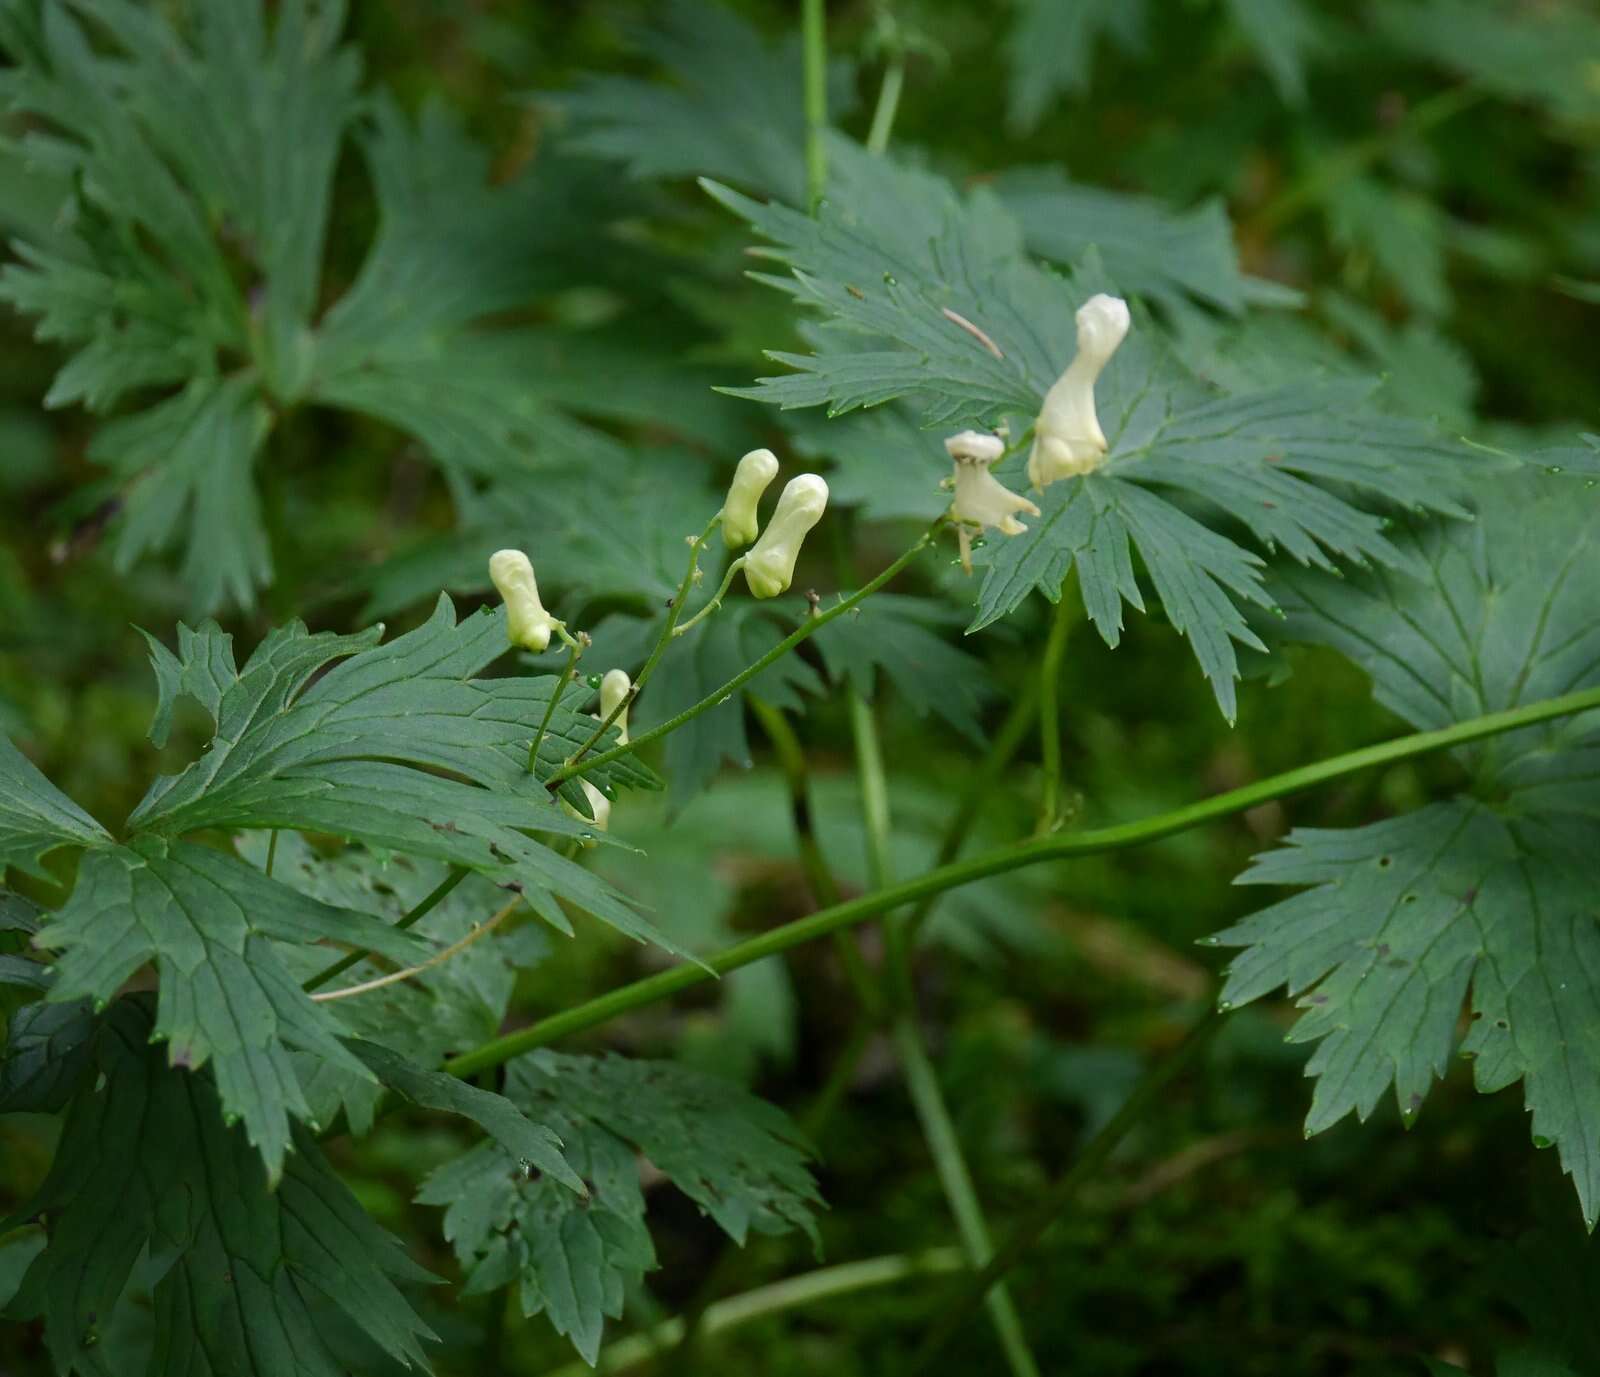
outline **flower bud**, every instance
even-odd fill
[[[584,779],[580,779],[579,783],[589,805],[595,827],[602,832],[608,829],[612,803],[599,789]],[[577,809],[570,809],[578,817]]]
[[[1029,479],[1039,489],[1061,478],[1088,473],[1101,465],[1108,445],[1096,415],[1094,388],[1101,371],[1125,338],[1131,322],[1128,308],[1124,300],[1098,293],[1076,312],[1078,351],[1069,366],[1048,392],[1035,426],[1035,436],[1028,466]]]
[[[770,450],[763,448],[748,452],[740,460],[729,488],[722,515],[722,533],[728,549],[737,549],[749,544],[757,538],[759,530],[758,504],[762,495],[779,471],[779,462]]]
[[[547,649],[553,630],[560,623],[546,611],[541,602],[531,561],[523,551],[504,548],[490,557],[489,576],[505,602],[507,635],[509,644],[540,653]]]
[[[828,489],[826,482],[816,474],[803,474],[791,480],[784,489],[766,529],[746,557],[744,574],[751,593],[758,598],[770,598],[789,588],[804,536],[818,523],[826,508]]]
[[[624,703],[632,687],[630,678],[626,672],[618,667],[606,672],[601,682],[599,720],[605,723],[619,706]],[[626,744],[628,740],[628,711],[624,707],[614,723],[619,733],[619,744]]]

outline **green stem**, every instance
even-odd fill
[[[862,1260],[819,1269],[758,1288],[707,1306],[702,1329],[710,1336],[762,1318],[838,1296],[929,1275],[963,1271],[966,1265],[957,1248],[939,1248],[916,1254],[901,1254]],[[592,1373],[615,1374],[645,1362],[682,1339],[684,1321],[674,1317],[641,1334],[630,1335],[604,1348],[594,1369],[578,1361],[559,1369],[550,1377],[591,1377]]]
[[[984,759],[969,781],[962,803],[943,834],[934,865],[943,866],[955,860],[975,822],[990,788],[1015,755],[1026,736],[1040,703],[1040,682],[1036,676],[1030,676],[1014,700],[1008,716],[994,735]],[[912,910],[907,920],[907,938],[912,941],[939,898],[936,893],[925,898]]]
[[[402,931],[411,928],[432,910],[459,885],[469,872],[465,868],[454,867],[440,884],[397,921],[396,928]],[[308,992],[314,991],[367,957],[370,953],[359,949],[346,955],[314,975],[304,983],[303,989]]]
[[[870,154],[881,155],[887,150],[903,88],[906,64],[903,57],[898,54],[890,57],[886,65],[865,147]]]
[[[576,664],[582,653],[582,642],[574,644],[558,679],[535,737],[530,747],[527,767],[530,774],[537,774],[538,752],[545,738],[557,707],[574,674]]]
[[[911,951],[903,914],[890,911],[885,919],[886,959],[890,1005],[895,1011],[893,1035],[920,1129],[968,1256],[974,1266],[982,1266],[992,1253],[992,1243],[974,1183],[918,1025]],[[850,721],[854,741],[870,875],[875,890],[884,891],[892,885],[891,812],[883,754],[873,711],[852,685],[848,690]],[[1014,1377],[1038,1377],[1038,1371],[1010,1293],[1001,1285],[986,1299],[1000,1346]]]
[[[275,859],[279,838],[279,829],[275,828],[271,830],[265,862],[264,873],[267,878],[271,878],[273,874]]]
[[[692,719],[728,700],[731,695],[825,625],[848,612],[893,579],[930,543],[945,521],[942,516],[913,545],[866,585],[828,610],[806,619],[801,626],[740,673],[687,709],[623,744],[592,757],[582,769],[576,756],[546,781],[547,787],[553,788],[572,776],[606,764],[676,730]]]
[[[808,774],[803,748],[791,725],[779,710],[752,694],[746,700],[773,746],[788,787],[791,815],[801,862],[817,910],[840,903],[839,889],[822,853],[815,830],[809,797]],[[832,935],[836,950],[850,984],[862,1008],[875,1015],[880,1003],[876,983],[852,935],[841,930]]]
[[[1077,573],[1075,564],[1067,575],[1060,590],[1040,669],[1039,725],[1043,779],[1040,832],[1057,831],[1061,825],[1060,806],[1062,763],[1059,698],[1059,683],[1064,652],[1081,603],[1077,595]]]
[[[686,963],[645,978],[489,1042],[446,1063],[445,1070],[462,1077],[652,1003],[736,969],[913,902],[980,879],[1047,861],[1137,847],[1373,767],[1391,764],[1600,707],[1600,689],[1590,689],[1471,719],[1443,729],[1415,733],[1303,766],[1149,818],[1017,843],[931,870],[911,880],[842,903],[735,944],[697,964]]]
[[[804,106],[806,131],[805,150],[808,201],[813,215],[825,193],[827,178],[827,158],[825,138],[827,126],[827,55],[826,22],[824,0],[802,0],[802,27]]]
[[[668,614],[650,654],[628,691],[571,758],[546,781],[546,787],[551,790],[577,772],[575,767],[630,706],[648,682],[673,637],[673,633],[698,569],[698,562],[722,515],[720,510],[692,542],[688,564],[676,592],[667,609]],[[590,762],[590,767],[610,761],[631,747],[622,745]]]
[[[719,608],[737,573],[745,566],[746,559],[742,556],[731,561],[719,586],[712,598],[694,615],[674,628],[671,633],[675,637],[684,634],[704,618],[713,613]]]
[[[1405,140],[1421,134],[1485,100],[1488,92],[1470,85],[1461,85],[1441,92],[1412,107],[1406,115],[1382,131],[1350,145],[1321,160],[1309,174],[1301,178],[1248,220],[1248,232],[1258,234],[1275,232],[1344,181],[1360,173]]]
[[[1213,1007],[1193,1025],[1180,1044],[1165,1057],[1147,1069],[1121,1108],[1092,1138],[1066,1173],[1041,1197],[1031,1202],[1023,1222],[953,1299],[938,1308],[939,1319],[914,1358],[907,1377],[927,1369],[975,1306],[995,1293],[1001,1278],[1041,1239],[1074,1199],[1084,1182],[1097,1172],[1131,1129],[1142,1120],[1170,1082],[1199,1054],[1222,1024],[1221,1014]]]
[[[895,1041],[922,1132],[931,1153],[944,1194],[954,1216],[966,1255],[973,1266],[986,1269],[993,1253],[992,1242],[973,1181],[934,1070],[914,1022],[914,1015],[909,1011],[896,1022]],[[983,1296],[1010,1370],[1018,1377],[1038,1377],[1039,1369],[1029,1348],[1016,1307],[1002,1281]]]

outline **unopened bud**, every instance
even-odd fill
[[[1061,478],[1088,473],[1101,465],[1108,446],[1096,413],[1094,388],[1101,371],[1125,338],[1131,321],[1125,300],[1100,293],[1084,304],[1076,313],[1078,350],[1069,367],[1049,390],[1036,423],[1033,447],[1028,464],[1028,476],[1039,489]]]
[[[612,803],[599,789],[586,780],[580,779],[579,782],[590,808],[594,824],[598,830],[604,831],[608,829]]]
[[[614,668],[605,674],[600,687],[600,706],[599,717],[602,722],[611,719],[612,715],[626,700],[632,686],[630,678],[626,672],[619,668]],[[628,740],[628,710],[624,706],[613,722],[619,733],[619,744],[626,744]]]
[[[783,490],[771,520],[746,557],[744,574],[751,593],[758,598],[769,598],[785,591],[792,581],[794,568],[805,536],[820,520],[826,508],[828,489],[826,482],[816,474],[803,474],[791,480]]]
[[[763,448],[748,452],[740,460],[729,488],[722,515],[722,530],[725,543],[729,549],[739,549],[755,540],[759,532],[758,504],[761,497],[779,471],[779,462],[770,450]]]
[[[489,576],[505,602],[507,635],[509,644],[540,653],[547,649],[553,630],[560,623],[546,611],[541,603],[533,568],[527,555],[522,550],[502,549],[490,557]]]

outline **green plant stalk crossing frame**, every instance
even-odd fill
[[[1590,689],[1467,720],[1447,728],[1412,734],[1332,757],[1146,819],[1014,844],[931,870],[922,876],[828,908],[712,954],[701,963],[686,963],[645,978],[503,1036],[448,1061],[444,1069],[458,1076],[470,1076],[538,1047],[588,1029],[729,972],[910,903],[973,881],[1047,861],[1136,847],[1377,766],[1391,764],[1600,707],[1600,689]]]

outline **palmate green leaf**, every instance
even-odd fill
[[[72,897],[36,937],[37,944],[55,953],[57,977],[48,998],[59,1003],[90,999],[103,1007],[138,968],[153,960],[161,983],[155,1036],[168,1043],[171,1065],[195,1069],[211,1063],[224,1110],[242,1121],[275,1180],[291,1143],[291,1120],[312,1118],[289,1049],[297,1047],[362,1078],[370,1073],[339,1041],[339,1026],[309,997],[272,949],[271,940],[304,943],[330,938],[382,953],[402,965],[425,959],[430,949],[416,938],[372,917],[324,905],[269,880],[242,861],[207,847],[144,836],[125,846],[98,848],[85,855]]]
[[[848,679],[863,696],[872,701],[879,673],[883,674],[919,715],[935,714],[974,741],[981,735],[980,711],[994,695],[982,662],[948,644],[938,631],[963,618],[933,600],[881,593],[817,633],[815,643],[833,680]]]
[[[1403,557],[1383,533],[1383,518],[1353,505],[1351,498],[1458,514],[1464,485],[1493,458],[1437,438],[1420,425],[1367,411],[1368,383],[1315,381],[1228,396],[1188,374],[1143,320],[1100,375],[1097,409],[1111,446],[1106,464],[1092,475],[1051,485],[1027,533],[992,544],[973,629],[1007,615],[1036,587],[1053,601],[1075,563],[1090,617],[1110,645],[1120,637],[1122,602],[1144,607],[1132,557],[1136,550],[1173,626],[1188,637],[1226,717],[1234,717],[1235,642],[1259,647],[1240,609],[1244,602],[1267,606],[1260,557],[1235,538],[1241,527],[1269,553],[1278,548],[1302,562],[1330,568],[1334,557],[1398,566]],[[905,397],[927,425],[1029,421],[1075,350],[1074,310],[1093,293],[1112,287],[1093,257],[1069,281],[1026,259],[1016,226],[985,190],[964,201],[938,179],[863,156],[836,144],[850,193],[813,218],[713,187],[713,193],[778,247],[767,251],[793,270],[773,284],[826,315],[813,355],[772,355],[800,371],[733,392],[786,407],[825,405],[834,413]]]
[[[587,419],[620,420],[721,445],[736,429],[705,375],[674,373],[630,320],[602,333],[500,325],[505,315],[595,275],[595,234],[624,204],[608,168],[593,162],[542,156],[532,172],[492,186],[490,159],[441,108],[429,105],[413,123],[380,97],[358,125],[356,57],[337,46],[343,6],[311,0],[269,7],[256,0],[190,7],[182,25],[126,0],[47,0],[37,14],[19,5],[0,18],[0,38],[15,61],[0,83],[29,132],[21,148],[50,194],[66,200],[61,216],[37,218],[0,281],[0,297],[38,319],[37,335],[74,351],[46,400],[104,411],[163,387],[171,394],[106,425],[91,442],[90,457],[108,469],[121,515],[114,551],[119,570],[171,545],[181,548],[185,589],[197,609],[250,605],[274,572],[257,493],[263,449],[281,406],[309,401],[371,415],[412,434],[457,483],[531,467],[535,456],[572,461],[606,449],[609,440]],[[379,230],[355,283],[319,320],[323,251],[334,168],[347,134],[359,134],[379,203]],[[603,255],[608,281],[656,288],[647,254],[618,240]]]
[[[353,636],[310,635],[298,622],[269,635],[236,673],[226,636],[212,626],[182,644],[182,659],[158,646],[152,649],[164,695],[157,728],[170,710],[169,696],[198,679],[200,702],[214,714],[218,735],[202,757],[178,775],[157,779],[129,820],[140,830],[171,838],[200,828],[293,828],[322,832],[473,870],[501,884],[518,885],[537,913],[569,932],[557,895],[641,940],[659,940],[648,923],[585,870],[526,834],[531,829],[563,836],[586,835],[590,828],[561,810],[527,768],[527,755],[556,679],[472,678],[506,651],[503,610],[482,611],[458,624],[450,599],[442,596],[430,621],[387,644],[375,643],[381,628]],[[570,753],[591,734],[593,722],[565,704],[554,713],[547,740],[552,760]],[[652,774],[629,756],[594,773],[597,788],[652,787]]]
[[[99,824],[51,784],[37,768],[5,737],[0,735],[0,872],[10,865],[47,879],[39,858],[56,847],[95,845],[111,840]]]
[[[180,632],[177,654],[151,639],[160,696],[151,736],[165,742],[176,698],[190,696],[212,717],[217,734],[202,756],[180,774],[157,779],[131,818],[127,844],[91,846],[69,901],[34,940],[60,954],[50,1000],[107,1002],[139,966],[153,960],[161,981],[157,1028],[176,1066],[212,1065],[225,1110],[240,1117],[275,1178],[291,1144],[293,1119],[314,1120],[312,1102],[344,1104],[354,1122],[370,1114],[376,1077],[340,1040],[354,1030],[300,988],[304,977],[327,962],[325,939],[373,952],[403,966],[426,959],[432,946],[377,915],[332,905],[274,880],[234,856],[181,839],[204,829],[296,828],[337,835],[479,873],[522,894],[544,918],[570,933],[563,899],[644,940],[655,932],[613,889],[530,834],[586,835],[592,827],[564,811],[526,767],[527,751],[555,680],[472,678],[506,649],[503,611],[483,612],[459,624],[446,597],[428,623],[388,644],[378,644],[381,628],[351,636],[313,635],[297,623],[273,633],[236,669],[230,639],[213,625]],[[549,766],[587,739],[593,720],[562,706],[551,722]],[[600,774],[603,787],[652,784],[650,773],[626,758]],[[289,959],[274,943],[309,949]]]
[[[799,1228],[816,1241],[813,1211],[820,1201],[806,1163],[810,1151],[783,1113],[726,1082],[669,1063],[569,1056],[540,1051],[509,1065],[506,1094],[531,1117],[556,1129],[591,1193],[585,1202],[528,1173],[497,1145],[484,1144],[434,1172],[423,1185],[418,1201],[446,1207],[444,1230],[469,1274],[468,1291],[495,1289],[518,1279],[524,1314],[544,1313],[591,1364],[597,1356],[605,1318],[620,1316],[625,1286],[655,1266],[634,1154],[641,1153],[742,1246],[751,1230],[771,1234]]]
[[[1472,1059],[1476,1084],[1487,1093],[1522,1079],[1536,1144],[1556,1144],[1591,1227],[1600,1208],[1600,933],[1596,925],[1593,847],[1600,806],[1600,715],[1590,714],[1501,736],[1459,752],[1473,779],[1470,792],[1403,817],[1348,831],[1298,831],[1241,878],[1249,883],[1315,886],[1236,925],[1211,940],[1246,949],[1234,959],[1221,1000],[1236,1006],[1285,985],[1306,1011],[1291,1036],[1319,1043],[1308,1068],[1318,1081],[1306,1128],[1316,1132],[1352,1111],[1364,1119],[1391,1085],[1407,1122],[1447,1064],[1464,1000],[1475,1018],[1461,1051]],[[1387,571],[1341,582],[1310,571],[1284,575],[1290,633],[1334,645],[1371,673],[1377,698],[1421,729],[1600,684],[1600,497],[1583,483],[1534,472],[1496,480],[1481,487],[1477,522],[1423,527],[1407,541],[1422,564],[1416,578]]]
[[[519,968],[535,965],[548,954],[548,940],[542,927],[502,925],[408,979],[323,1004],[345,1035],[377,1042],[419,1066],[435,1066],[451,1055],[491,1039],[503,1024]],[[354,845],[333,856],[321,856],[297,832],[276,832],[273,877],[322,902],[367,913],[394,924],[446,879],[448,866],[403,855],[380,856]],[[371,1127],[383,1090],[371,1077],[353,1075],[318,1058],[295,1053],[296,1066],[314,1120],[329,1124],[342,1108],[353,1133],[362,1135]],[[411,929],[439,950],[459,943],[505,903],[506,893],[480,876],[467,876]],[[325,949],[281,944],[275,949],[299,980],[310,979],[329,965]],[[351,987],[389,975],[391,967],[368,958],[353,965],[342,979]],[[239,850],[254,865],[264,868],[269,848],[268,834],[254,833],[240,838]]]
[[[1031,133],[1057,98],[1064,94],[1080,95],[1089,88],[1094,50],[1103,37],[1126,51],[1139,51],[1143,46],[1146,23],[1146,0],[1021,0],[1018,17],[1005,45],[1011,72],[1007,106],[1009,123],[1014,133]]]
[[[993,189],[1020,226],[1029,250],[1062,265],[1076,264],[1091,247],[1098,248],[1107,273],[1125,290],[1165,304],[1192,298],[1237,315],[1247,304],[1249,287],[1241,271],[1226,210],[1219,200],[1210,200],[1188,212],[1177,212],[1156,199],[1071,183],[1057,167],[1010,169],[992,182]]]
[[[580,1197],[587,1194],[586,1187],[562,1155],[562,1142],[548,1126],[532,1123],[504,1097],[480,1089],[448,1073],[418,1066],[378,1043],[355,1040],[350,1043],[351,1049],[385,1085],[410,1104],[465,1117],[485,1129],[496,1144],[531,1169],[541,1171]]]
[[[632,176],[645,179],[709,175],[794,202],[805,197],[803,93],[800,43],[794,35],[772,43],[728,8],[700,0],[671,0],[638,36],[638,47],[673,77],[671,85],[618,76],[586,76],[571,90],[549,97],[571,124],[564,143],[570,150],[624,163]],[[852,63],[837,58],[828,64],[828,107],[836,119],[854,105]]]
[[[102,1021],[93,1038],[93,1062],[101,1076],[86,1079],[70,1105],[54,1164],[38,1195],[4,1229],[43,1212],[49,1245],[33,1262],[7,1312],[15,1319],[40,1317],[58,1372],[135,1372],[130,1354],[119,1354],[114,1370],[103,1365],[95,1344],[136,1262],[147,1248],[159,1278],[154,1291],[155,1342],[144,1370],[148,1377],[227,1377],[246,1372],[295,1372],[317,1377],[342,1377],[348,1370],[325,1345],[319,1311],[333,1305],[383,1350],[406,1365],[427,1368],[422,1343],[433,1337],[395,1284],[434,1280],[406,1258],[397,1241],[374,1224],[330,1168],[313,1138],[299,1130],[282,1180],[270,1191],[242,1130],[227,1127],[208,1077],[174,1071],[148,1043],[153,1019],[141,999],[123,999]]]
[[[16,1010],[8,1019],[4,1059],[0,1064],[0,1112],[54,1113],[60,1111],[75,1092],[84,1072],[90,1067],[94,1016],[86,1000],[65,1005],[39,1001]]]
[[[273,565],[253,470],[271,425],[265,400],[249,379],[204,377],[189,384],[182,392],[141,412],[109,422],[95,436],[89,455],[130,485],[114,547],[115,568],[124,573],[148,555],[176,546],[182,549],[181,574],[194,606],[252,605],[256,589],[272,581]]]
[[[90,450],[126,486],[126,514],[115,552],[119,569],[177,540],[185,547],[184,578],[196,605],[249,604],[272,571],[251,468],[269,428],[262,390],[282,392],[305,353],[304,338],[316,301],[332,171],[355,98],[357,61],[336,46],[344,14],[340,4],[301,0],[278,7],[270,27],[255,0],[199,7],[186,44],[149,9],[117,0],[72,5],[51,0],[32,18],[27,7],[13,7],[0,30],[15,63],[4,85],[13,107],[40,125],[23,140],[24,153],[70,196],[49,240],[20,245],[21,262],[0,274],[0,297],[39,319],[38,336],[75,350],[45,400],[54,407],[79,402],[99,412],[150,386],[185,384],[180,394],[102,430]],[[259,275],[253,309],[231,267],[241,254]],[[224,359],[251,357],[257,367],[224,378]]]

